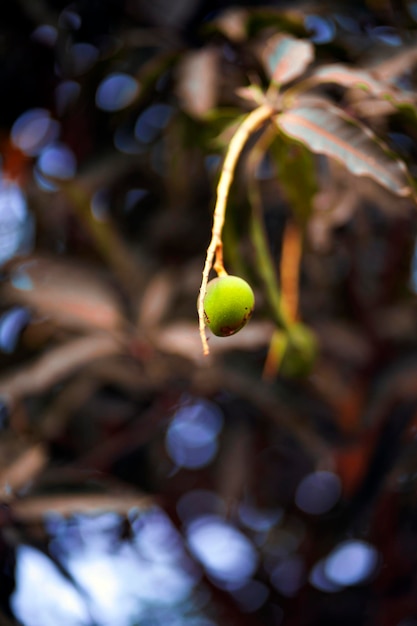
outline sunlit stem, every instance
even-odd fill
[[[299,293],[299,287],[300,269],[302,250],[302,237],[300,228],[293,222],[289,221],[286,226],[284,233],[283,243],[281,256],[280,273],[281,290],[288,314],[291,320],[294,321],[298,318]]]
[[[280,280],[282,300],[289,323],[294,323],[297,319],[298,315],[299,295],[299,279],[302,248],[302,238],[300,228],[290,221],[285,228],[282,250],[280,269]],[[271,339],[268,352],[264,366],[263,375],[264,379],[272,379],[278,371],[284,354],[289,344],[289,334],[285,336],[278,327],[274,332]]]
[[[299,294],[298,288],[301,253],[301,236],[300,229],[291,222],[286,227],[279,271],[280,285],[278,283],[278,274],[269,248],[266,230],[264,225],[262,203],[256,172],[270,145],[277,138],[273,128],[265,131],[253,149],[248,161],[248,188],[251,207],[251,216],[250,229],[252,242],[255,252],[256,266],[264,284],[265,290],[274,320],[277,326],[272,335],[266,360],[264,366],[263,377],[269,379],[276,375],[289,342],[289,329],[297,318]]]
[[[209,348],[205,331],[204,308],[204,300],[210,271],[213,266],[214,258],[217,253],[215,270],[221,275],[225,272],[222,259],[222,232],[225,219],[226,205],[236,166],[240,155],[250,135],[254,132],[267,120],[273,115],[274,109],[266,103],[248,114],[232,138],[226,155],[217,188],[217,197],[213,217],[212,237],[208,247],[206,257],[199,294],[198,302],[199,330],[204,354],[209,355]]]
[[[250,194],[253,212],[252,210],[250,230],[251,238],[255,251],[256,264],[257,269],[263,281],[274,321],[280,329],[287,330],[290,324],[290,319],[283,301],[282,295],[277,282],[277,276],[269,249],[268,242],[262,218],[254,208],[255,204],[258,204],[255,198],[258,193],[254,186],[251,190]]]
[[[289,345],[289,334],[277,328],[276,328],[273,333],[270,341],[268,350],[263,369],[262,377],[267,380],[273,380],[279,369],[284,355]]]
[[[216,272],[218,276],[225,276],[228,274],[224,267],[223,258],[223,243],[219,243],[216,248],[215,255],[215,259],[214,263],[213,268]]]

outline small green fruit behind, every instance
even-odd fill
[[[318,349],[317,340],[315,336],[309,328],[300,323],[295,323],[290,328],[288,332],[287,343],[280,367],[280,372],[283,376],[291,378],[307,376],[311,371],[317,356]]]
[[[225,337],[232,335],[239,331],[247,322],[251,317],[254,307],[255,301],[254,294],[249,284],[241,278],[236,276],[227,275],[215,278],[208,283],[206,294],[204,300],[204,314],[206,324],[215,335]]]

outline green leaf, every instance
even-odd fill
[[[265,101],[265,95],[262,89],[258,85],[252,84],[245,87],[241,87],[235,90],[236,95],[243,99],[248,103],[253,106],[261,106]]]
[[[315,100],[313,104],[294,107],[275,117],[275,121],[279,129],[288,136],[301,142],[313,152],[326,155],[339,161],[353,174],[359,176],[368,176],[398,196],[406,196],[412,193],[408,182],[406,166],[403,162],[390,155],[387,150],[370,130],[352,118],[339,108],[331,105],[326,101]]]
[[[262,52],[262,57],[265,68],[272,81],[281,85],[289,82],[301,75],[305,71],[307,67],[314,59],[314,49],[311,43],[306,40],[297,39],[289,35],[279,34],[268,39],[265,47]]]
[[[297,36],[306,36],[305,19],[305,12],[300,9],[281,9],[270,7],[262,7],[258,9],[254,8],[248,12],[248,23],[247,21],[248,36],[253,37],[266,30],[273,28],[277,31],[291,33]]]
[[[312,154],[304,145],[292,142],[283,135],[280,135],[273,143],[270,148],[270,153],[277,167],[278,179],[285,195],[296,217],[301,224],[305,224],[310,216],[313,206],[313,200],[317,190],[317,184],[314,159]],[[302,179],[303,184],[299,185]]]

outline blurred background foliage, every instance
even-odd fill
[[[274,323],[254,252],[250,205],[250,169],[243,154],[229,200],[224,238],[226,267],[251,281],[258,303],[252,321],[240,334],[227,339],[210,338],[211,357],[201,356],[196,304],[205,252],[210,237],[215,188],[224,152],[238,123],[250,107],[247,86],[268,86],[262,54],[273,36],[285,32],[315,44],[315,65],[337,63],[374,71],[408,96],[401,108],[356,89],[327,84],[320,92],[374,130],[416,175],[417,119],[415,107],[417,55],[417,3],[409,1],[267,2],[104,0],[17,0],[0,6],[0,369],[0,625],[47,626],[231,626],[417,625],[417,291],[416,210],[412,200],[395,196],[368,179],[354,177],[338,164],[287,143],[276,144],[255,169],[268,245],[277,271],[296,265],[300,317],[317,338],[318,353],[313,365],[289,360],[278,371],[270,357]],[[294,215],[304,223],[300,260],[288,227]]]

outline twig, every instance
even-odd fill
[[[216,272],[221,275],[225,272],[222,262],[222,233],[225,217],[226,205],[236,166],[240,155],[249,136],[264,122],[270,118],[275,111],[270,105],[265,104],[252,111],[244,120],[231,140],[225,159],[217,188],[217,198],[213,216],[212,238],[208,247],[203,271],[198,303],[199,327],[201,340],[204,354],[209,355],[209,348],[205,331],[204,308],[204,300],[210,271],[213,266],[213,262],[216,254]]]
[[[280,272],[281,290],[283,299],[289,316],[292,321],[296,320],[298,316],[299,294],[299,287],[300,267],[302,251],[302,238],[300,228],[290,220],[285,228],[281,258]]]
[[[261,138],[262,144],[257,151],[253,153],[249,161],[249,173],[248,171],[249,184],[248,191],[251,208],[250,231],[252,243],[254,247],[257,268],[265,287],[266,294],[270,305],[273,318],[277,326],[282,329],[287,329],[289,320],[282,302],[282,297],[277,280],[277,275],[271,253],[269,249],[268,241],[263,221],[261,197],[258,184],[255,177],[255,172],[261,158],[264,154],[267,147],[265,142],[271,138],[265,135]]]
[[[291,319],[285,306],[284,290],[279,287],[277,274],[269,247],[263,219],[262,204],[259,186],[256,176],[256,172],[263,157],[276,137],[276,133],[265,131],[256,144],[248,160],[248,190],[251,207],[251,214],[250,227],[252,243],[255,251],[257,268],[263,281],[274,321],[277,327],[272,335],[266,360],[264,366],[263,375],[264,379],[272,379],[278,370],[280,362],[288,344],[288,335],[287,330]]]

